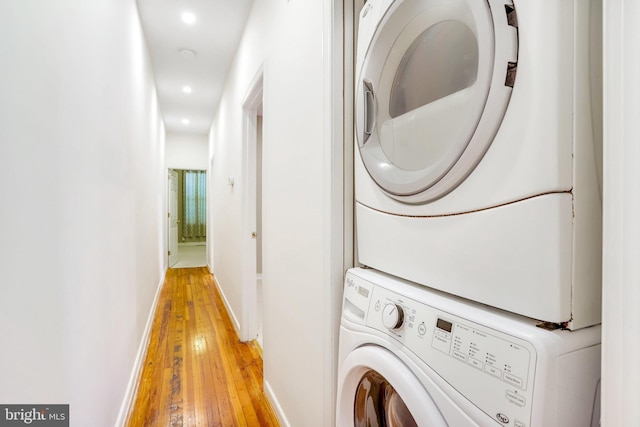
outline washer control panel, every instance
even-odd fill
[[[465,307],[459,302],[447,300],[445,309],[440,296],[438,303],[413,299],[373,284],[355,275],[347,275],[343,313],[343,317],[374,329],[391,337],[402,345],[402,351],[418,358],[467,399],[494,420],[497,425],[516,427],[530,427],[536,357],[535,347],[527,341],[487,326],[479,319],[465,318]],[[426,299],[432,294],[425,292]]]
[[[508,384],[521,390],[526,390],[530,359],[530,354],[528,349],[510,340],[493,335],[468,324],[460,322],[447,320],[442,317],[437,317],[432,339],[432,347],[446,354],[455,359],[468,364],[485,373],[501,380]]]

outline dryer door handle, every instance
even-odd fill
[[[364,107],[363,116],[364,121],[363,125],[363,129],[362,146],[364,146],[373,132],[373,128],[375,120],[375,96],[372,83],[367,80],[363,80],[363,88],[364,100],[363,109]]]

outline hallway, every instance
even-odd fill
[[[149,344],[133,408],[126,425],[130,427],[139,426],[278,426],[278,422],[263,391],[263,379],[262,360],[256,344],[240,342],[213,281],[213,277],[206,268],[168,269],[156,311]]]

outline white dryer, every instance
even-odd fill
[[[546,427],[550,426],[583,427],[599,425],[600,325],[574,331],[541,329],[532,320],[415,285],[373,270],[353,269],[346,274],[339,347],[339,369],[337,387],[337,427],[384,426],[471,427],[475,426]]]
[[[355,185],[358,259],[362,264],[428,286],[523,315],[575,329],[600,323],[601,261],[601,0],[368,0],[361,12],[357,43]]]

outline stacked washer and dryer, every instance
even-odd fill
[[[356,239],[360,267],[347,271],[340,333],[337,426],[511,426],[516,427],[599,426],[602,169],[601,0],[369,0],[360,12],[356,65],[355,157]]]

